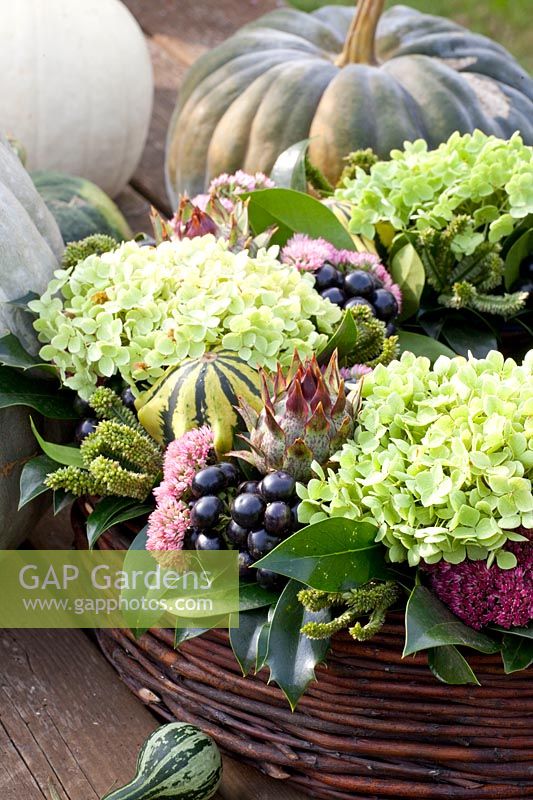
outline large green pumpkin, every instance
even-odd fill
[[[121,242],[133,238],[132,232],[126,220],[117,206],[106,193],[95,184],[84,178],[53,171],[35,171],[31,176],[38,191],[56,220],[65,243],[78,241],[94,234],[106,234]]]
[[[213,175],[238,169],[270,171],[278,155],[295,142],[311,137],[310,156],[332,182],[339,178],[343,158],[354,149],[371,147],[382,157],[387,157],[391,149],[401,147],[404,141],[423,137],[433,147],[446,140],[453,131],[470,132],[476,128],[506,138],[519,129],[527,144],[533,144],[533,81],[503,47],[444,18],[427,15],[404,6],[395,6],[382,15],[384,0],[361,0],[355,16],[350,8],[329,5],[309,15],[289,8],[275,11],[242,28],[233,37],[194,63],[185,80],[169,130],[166,163],[168,191],[173,203],[181,192],[193,194],[203,191]]]
[[[0,337],[9,331],[15,332],[29,350],[37,353],[38,345],[29,317],[20,310],[4,302],[19,298],[31,291],[43,292],[58,265],[63,248],[62,238],[53,218],[35,189],[29,176],[5,138],[0,137]],[[38,521],[43,509],[43,503],[40,498],[17,512],[20,476],[23,464],[33,455],[37,455],[39,450],[30,427],[28,409],[21,407],[0,409],[0,549],[17,546]]]

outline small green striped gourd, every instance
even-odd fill
[[[242,424],[236,409],[240,398],[244,398],[251,406],[259,411],[262,406],[259,373],[233,351],[219,351],[205,354],[198,359],[186,361],[181,366],[169,368],[159,380],[146,392],[138,398],[136,405],[140,422],[157,441],[165,444],[180,437],[188,430],[208,424],[213,431],[216,454],[223,455],[232,449],[234,432]]]
[[[213,739],[192,725],[177,722],[165,725],[156,730],[145,742],[138,756],[136,776],[129,784],[106,795],[102,800],[207,800],[214,795],[220,783],[222,774],[222,765],[220,753]]]

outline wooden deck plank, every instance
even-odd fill
[[[0,631],[0,672],[2,676],[0,692],[0,800],[50,800],[50,786],[55,789],[61,800],[97,800],[114,786],[127,782],[133,776],[137,752],[143,740],[159,723],[127,689],[92,641],[81,631]],[[304,796],[283,783],[266,777],[249,767],[225,757],[223,781],[216,800],[304,800]]]

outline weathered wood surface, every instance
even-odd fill
[[[124,0],[126,4],[137,18],[147,37],[152,58],[156,86],[153,116],[147,144],[141,161],[131,182],[132,188],[166,214],[171,213],[164,182],[164,154],[167,130],[177,98],[179,87],[188,67],[207,49],[220,43],[244,24],[283,4],[277,0]],[[118,202],[135,231],[150,230],[148,212],[130,214],[130,196],[124,198],[120,197]]]
[[[133,776],[137,750],[143,741],[159,723],[120,681],[96,647],[82,631],[26,631],[0,631],[0,800],[51,800],[52,786],[61,800],[97,800],[113,787],[126,783]],[[229,759],[225,759],[223,783],[215,800],[302,800],[302,795]]]

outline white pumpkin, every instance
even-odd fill
[[[63,244],[57,224],[38,193],[23,166],[4,138],[0,135],[0,336],[9,331],[14,332],[28,349],[37,352],[39,345],[29,317],[23,311],[3,303],[7,300],[18,299],[30,291],[43,292],[58,265],[63,248]],[[17,512],[20,476],[23,463],[40,451],[29,425],[29,411],[24,406],[0,409],[0,549],[17,546],[37,522],[44,508],[44,498],[40,498]],[[34,419],[39,416],[32,411]]]
[[[140,27],[128,9],[117,0],[0,0],[0,128],[18,139],[27,150],[29,170],[43,169],[60,171],[88,178],[115,197],[129,181],[141,157],[149,128],[153,98],[153,75],[149,51]]]

